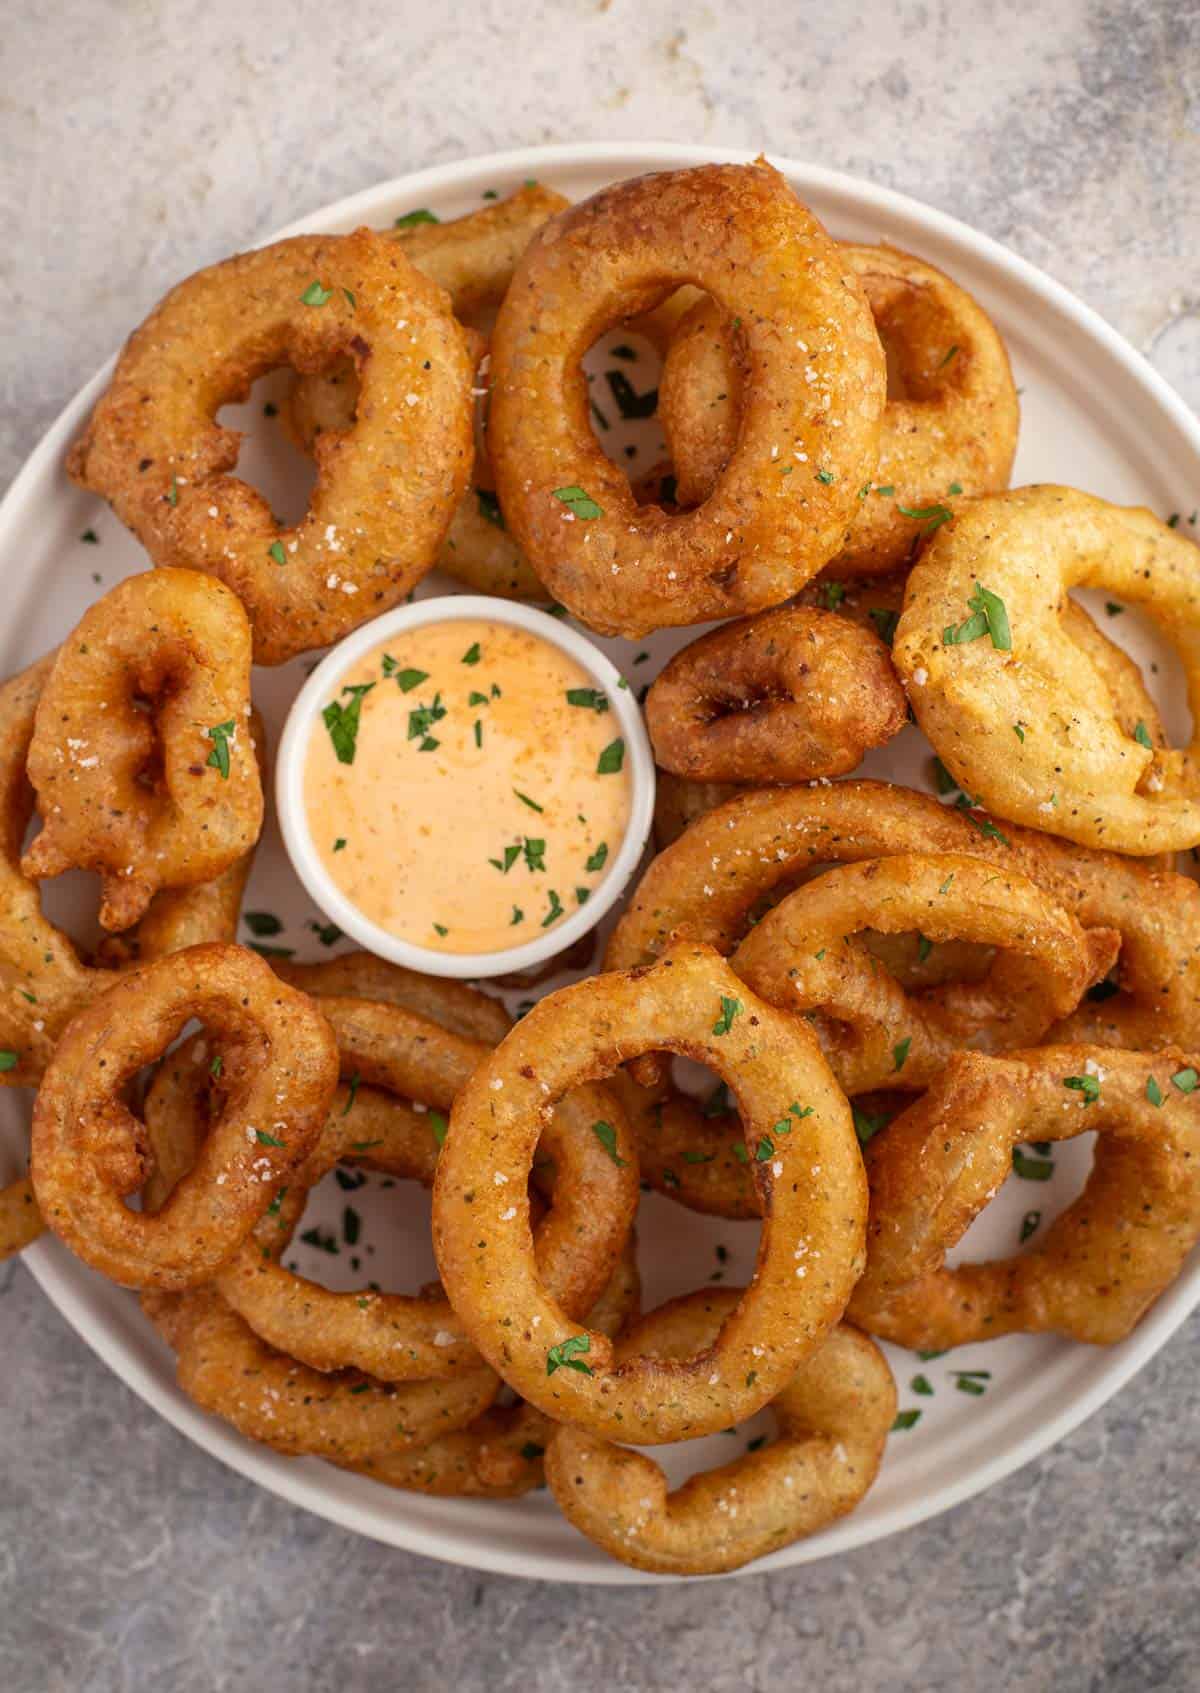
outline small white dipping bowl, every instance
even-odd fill
[[[543,612],[521,603],[481,595],[433,597],[397,608],[364,625],[333,647],[307,680],[291,706],[279,746],[276,768],[276,803],[285,847],[297,875],[316,904],[347,934],[370,952],[415,970],[446,977],[481,978],[525,970],[563,952],[601,920],[623,892],[642,857],[652,823],[656,767],[635,695],[611,661],[586,637]],[[345,896],[325,869],[310,833],[304,799],[304,771],[312,733],[321,722],[321,711],[336,694],[340,678],[368,653],[387,640],[437,623],[482,619],[530,631],[574,659],[605,693],[625,745],[632,790],[629,824],[609,869],[584,905],[544,935],[500,951],[452,955],[412,943],[377,925]]]

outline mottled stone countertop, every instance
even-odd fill
[[[0,476],[6,483],[64,403],[170,281],[330,199],[419,166],[528,142],[656,138],[768,147],[908,191],[1001,239],[1080,293],[1200,405],[1200,11],[1195,0],[962,0],[671,6],[663,0],[452,0],[437,6],[409,0],[58,0],[9,0],[0,48],[1,379]],[[0,1472],[0,1684],[13,1693],[159,1688],[191,1693],[248,1687],[371,1689],[738,1689],[1123,1690],[1196,1687],[1200,1646],[1196,1538],[1200,1437],[1192,1320],[1112,1403],[1040,1460],[952,1513],[851,1556],[778,1575],[653,1591],[554,1588],[442,1566],[355,1538],[256,1489],[186,1442],[110,1374],[15,1264],[0,1269]]]

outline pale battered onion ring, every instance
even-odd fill
[[[217,1276],[215,1285],[232,1307],[271,1345],[322,1371],[354,1366],[384,1380],[449,1378],[480,1369],[482,1362],[446,1298],[377,1292],[332,1292],[280,1263],[311,1188],[342,1159],[360,1159],[389,1173],[432,1185],[437,1158],[430,1119],[392,1100],[369,1099],[361,1112],[354,1094],[343,1094],[331,1111],[317,1145],[290,1181],[280,1215],[264,1219]],[[638,1197],[637,1164],[619,1103],[607,1089],[583,1084],[559,1102],[542,1131],[538,1156],[553,1161],[552,1202],[533,1232],[537,1269],[551,1295],[573,1316],[586,1314],[611,1275],[633,1222]],[[411,1012],[366,1001],[327,999],[320,1003],[338,1037],[342,1074],[445,1113],[475,1067],[488,1058],[491,1048],[457,1037]],[[592,1131],[596,1123],[605,1124],[609,1144]],[[380,1140],[362,1153],[355,1147]]]
[[[855,1322],[904,1346],[938,1350],[1017,1332],[1054,1332],[1097,1345],[1124,1338],[1179,1271],[1200,1234],[1200,1093],[1184,1091],[1171,1077],[1195,1078],[1188,1059],[1178,1050],[1149,1054],[1080,1045],[1046,1047],[997,1059],[964,1052],[955,1055],[934,1087],[870,1144],[871,1220],[867,1269],[848,1308]],[[1094,1162],[1083,1192],[1020,1257],[945,1268],[945,1256],[1009,1174],[1017,1142],[1063,1140],[1092,1130],[1097,1132]]]
[[[864,297],[819,223],[770,165],[709,165],[621,182],[551,220],[533,239],[518,267],[494,328],[489,442],[502,508],[518,542],[555,598],[596,630],[629,635],[762,609],[787,599],[841,547],[862,485],[874,468],[885,387],[883,356]],[[709,499],[693,513],[672,517],[656,506],[638,506],[624,472],[604,455],[591,426],[581,357],[606,328],[652,307],[682,281],[696,280],[740,318],[749,371],[738,447]]]
[[[623,970],[654,959],[676,937],[706,942],[726,954],[734,952],[761,900],[780,884],[818,866],[914,852],[962,853],[989,861],[994,870],[1025,874],[1087,928],[1115,928],[1123,939],[1116,973],[1120,991],[1094,1007],[1103,1015],[1108,1043],[1138,1047],[1176,1043],[1190,1049],[1200,1047],[1200,891],[1190,879],[1109,853],[1094,852],[939,803],[931,796],[873,781],[853,780],[828,785],[752,790],[697,818],[677,842],[652,861],[609,941],[604,967]],[[661,1078],[661,1065],[652,1057],[637,1061],[633,1072],[648,1083]],[[1065,1038],[1060,1026],[1048,1038]]]
[[[265,1345],[210,1286],[179,1294],[150,1291],[141,1294],[142,1309],[177,1355],[177,1378],[180,1388],[203,1409],[226,1420],[246,1436],[283,1453],[352,1462],[421,1445],[472,1422],[490,1403],[498,1389],[494,1372],[485,1369],[450,1381],[379,1383],[353,1370],[324,1375],[295,1361]]]
[[[543,1456],[557,1425],[529,1404],[519,1401],[510,1406],[490,1407],[465,1428],[439,1437],[419,1448],[382,1455],[351,1466],[360,1473],[387,1486],[439,1496],[502,1499],[522,1496],[543,1483]],[[632,1235],[610,1282],[588,1316],[589,1326],[615,1339],[625,1323],[637,1314],[640,1298],[640,1284]]]
[[[470,388],[473,374],[464,333],[450,314],[444,294],[410,265],[397,243],[363,229],[350,236],[301,236],[230,258],[191,277],[171,291],[127,342],[112,379],[68,461],[74,480],[105,497],[158,563],[208,571],[239,595],[251,619],[255,661],[272,665],[333,640],[399,602],[432,566],[443,535],[467,485],[473,451]],[[317,481],[305,518],[293,529],[277,524],[264,497],[233,474],[241,436],[215,421],[220,407],[245,397],[257,377],[285,363],[304,373],[318,372],[347,356],[356,364],[361,387],[354,428],[316,441]]]
[[[45,1227],[29,1178],[21,1178],[0,1189],[0,1262],[20,1252],[44,1232]]]
[[[890,1370],[876,1344],[856,1330],[839,1323],[770,1402],[778,1433],[766,1447],[694,1476],[672,1493],[657,1462],[578,1428],[560,1427],[546,1452],[545,1474],[557,1503],[573,1526],[617,1559],[633,1567],[665,1574],[714,1574],[733,1570],[815,1533],[854,1509],[874,1482],[896,1411],[896,1391]],[[700,1290],[656,1309],[633,1327],[619,1342],[616,1357],[685,1360],[711,1346],[742,1297],[736,1289]]]
[[[713,629],[674,655],[651,686],[644,708],[657,764],[677,774],[714,782],[777,783],[844,774],[858,766],[867,750],[892,738],[907,722],[907,703],[883,643],[876,636],[833,614],[800,607],[783,607]]]
[[[456,317],[479,328],[501,302],[522,252],[537,229],[569,203],[564,197],[537,183],[527,183],[507,198],[447,223],[421,222],[386,232],[387,238],[398,242],[414,266],[448,293]],[[457,507],[438,553],[436,566],[478,592],[525,600],[545,600],[546,591],[507,530],[497,501],[489,495],[493,485],[486,449],[486,431],[480,431],[473,484]],[[345,360],[333,370],[317,375],[298,377],[283,411],[290,433],[303,450],[311,453],[314,439],[322,430],[346,431],[353,425],[358,396],[358,378],[353,364]],[[487,390],[486,359],[477,372],[476,389]],[[475,358],[477,366],[485,349],[481,343]]]
[[[933,536],[910,577],[893,655],[920,724],[955,779],[1004,816],[1080,843],[1141,856],[1200,844],[1200,740],[1180,750],[1163,750],[1123,728],[1095,666],[1063,629],[1059,618],[1071,587],[1099,586],[1137,605],[1155,621],[1180,654],[1194,719],[1200,723],[1200,617],[1196,596],[1200,551],[1144,508],[1120,508],[1068,488],[1041,485],[969,503]],[[946,642],[945,633],[971,623],[980,587],[1005,606],[1011,650],[988,634]]]
[[[877,575],[904,565],[927,526],[955,499],[1007,488],[1017,441],[1019,404],[1006,349],[992,322],[971,295],[934,267],[893,247],[841,244],[838,249],[845,268],[861,282],[888,359],[888,398],[883,414],[877,467],[863,482],[846,545],[828,567],[832,575]],[[674,467],[678,500],[685,509],[706,500],[736,448],[745,372],[743,349],[728,315],[710,297],[695,304],[682,320],[666,354],[659,389],[659,416]]]
[[[330,996],[364,999],[400,1006],[441,1025],[446,1031],[494,1046],[504,1038],[512,1023],[501,1002],[459,980],[424,975],[360,950],[317,962],[270,961],[277,974],[294,987],[320,999]]]
[[[1106,976],[1120,949],[1120,934],[1108,928],[1085,928],[1028,877],[961,854],[900,854],[842,865],[806,882],[765,915],[742,942],[730,962],[757,995],[781,1009],[817,1014],[817,1035],[838,1081],[849,1096],[884,1086],[915,1092],[932,1084],[954,1052],[964,1046],[992,1052],[1029,1043],[1075,1010],[1085,990]],[[891,935],[919,932],[932,942],[963,940],[997,949],[983,980],[945,983],[907,993],[857,937],[867,929]]]
[[[33,812],[33,796],[25,771],[38,700],[55,658],[51,653],[0,686],[0,1046],[10,1067],[0,1072],[0,1085],[37,1085],[65,1026],[79,1011],[118,980],[117,970],[86,965],[69,939],[43,913],[38,885],[23,875],[20,866],[22,843]],[[253,856],[252,850],[211,883],[156,894],[136,930],[121,936],[106,936],[101,955],[106,964],[123,965],[138,957],[142,963],[203,941],[233,941],[242,897]],[[261,723],[254,715],[247,731],[261,763],[265,744]]]
[[[33,1115],[31,1172],[39,1205],[48,1225],[87,1263],[121,1285],[181,1290],[201,1285],[231,1256],[309,1152],[320,1132],[337,1079],[337,1049],[331,1028],[311,1000],[282,983],[257,955],[241,947],[215,944],[189,948],[124,975],[72,1021],[59,1041],[38,1093]],[[145,1180],[145,1129],[125,1103],[125,1092],[141,1067],[159,1058],[193,1016],[205,1022],[221,1056],[228,1089],[226,1108],[198,1153],[196,1163],[157,1215],[133,1212],[124,1202]]]
[[[804,1022],[759,1003],[710,948],[683,945],[668,951],[648,970],[591,978],[553,993],[534,1007],[458,1094],[434,1186],[434,1248],[447,1294],[481,1352],[521,1397],[553,1417],[614,1437],[652,1444],[708,1433],[755,1412],[777,1393],[837,1320],[859,1271],[864,1179],[849,1109]],[[615,1367],[609,1339],[572,1321],[540,1282],[521,1196],[540,1130],[553,1103],[582,1082],[611,1074],[624,1059],[648,1050],[677,1052],[713,1067],[736,1093],[762,1190],[764,1216],[755,1281],[711,1348],[686,1362],[664,1366],[636,1358]]]
[[[249,730],[251,641],[248,619],[237,597],[220,582],[196,572],[164,569],[126,578],[93,604],[57,653],[38,702],[26,766],[44,824],[20,861],[26,877],[53,877],[71,868],[95,869],[101,876],[100,922],[108,930],[126,930],[143,915],[156,891],[211,882],[254,847],[262,826],[263,798],[257,759]]]

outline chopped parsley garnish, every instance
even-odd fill
[[[610,356],[629,362],[636,362],[638,357],[636,350],[627,344],[619,344],[610,349]]]
[[[986,634],[990,636],[993,648],[1003,651],[1011,651],[1012,647],[1010,626],[1004,601],[977,581],[975,591],[967,600],[973,614],[959,625],[945,627],[942,638],[944,645],[966,644]]]
[[[425,223],[436,224],[440,221],[437,215],[427,208],[419,208],[396,218],[394,224],[396,228],[410,227]]]
[[[473,723],[473,735],[476,747],[482,748],[483,730],[482,722],[477,718]]]
[[[509,926],[515,926],[524,921],[525,914],[520,907],[514,905],[512,908],[512,913]]]
[[[1171,1079],[1172,1084],[1180,1091],[1186,1094],[1190,1094],[1195,1090],[1200,1079],[1195,1068],[1187,1067],[1172,1074]]]
[[[720,1081],[701,1104],[701,1114],[704,1118],[709,1119],[724,1115],[732,1109],[728,1085]]]
[[[474,642],[463,655],[460,662],[469,666],[473,666],[479,663],[481,658],[481,647],[480,643]]]
[[[1019,722],[1012,725],[1014,731],[1020,742],[1024,743],[1025,739],[1025,731],[1023,727]]]
[[[835,475],[827,470],[823,469],[816,470],[816,479],[823,484],[830,485],[836,481]]]
[[[919,1421],[922,1415],[921,1409],[916,1408],[898,1411],[891,1428],[891,1432],[906,1431],[912,1429]]]
[[[532,872],[544,872],[546,868],[544,860],[545,846],[545,840],[527,837],[523,844],[523,851],[527,868]]]
[[[556,890],[550,890],[548,895],[549,901],[549,908],[546,916],[542,919],[541,926],[544,928],[549,926],[563,914],[564,910]]]
[[[278,935],[283,931],[284,925],[279,917],[270,912],[254,910],[243,912],[243,920],[252,934],[259,937]]]
[[[322,1234],[319,1228],[314,1227],[302,1232],[300,1238],[303,1243],[314,1247],[333,1255],[339,1254],[340,1248],[336,1239],[332,1234]]]
[[[625,1167],[627,1161],[619,1156],[616,1145],[616,1132],[612,1124],[606,1121],[600,1120],[592,1123],[592,1131],[613,1163],[619,1168]]]
[[[892,1050],[895,1072],[899,1072],[903,1067],[908,1057],[911,1046],[912,1037],[906,1037],[894,1046]]]
[[[165,497],[168,504],[172,507],[176,507],[178,503],[178,478],[173,474],[168,491]]]
[[[351,309],[355,310],[357,305],[356,296],[354,292],[348,288],[342,287],[342,293]]]
[[[963,488],[961,483],[956,480],[951,483],[947,491],[949,496],[960,496],[963,492]]]
[[[743,1004],[738,998],[721,995],[720,1000],[721,1012],[712,1029],[712,1033],[717,1036],[723,1036],[730,1032],[735,1018],[745,1010]]]
[[[268,548],[268,554],[273,560],[277,564],[281,566],[286,564],[286,556],[285,551],[281,542],[276,540]]]
[[[578,905],[582,905],[586,903],[590,897],[590,891],[587,887],[577,886],[574,891]]]
[[[600,753],[597,764],[597,773],[602,774],[620,773],[623,766],[625,748],[623,739],[617,738],[608,744]]]
[[[406,693],[428,678],[429,673],[412,667],[400,668],[390,655],[384,653],[382,661],[382,669],[385,677],[394,677],[401,691]]]
[[[279,946],[257,941],[249,942],[249,948],[265,958],[291,958],[294,954],[294,948]]]
[[[210,1074],[215,1078],[220,1078],[223,1071],[223,1058],[219,1053],[212,1058],[210,1065]]]
[[[593,520],[603,515],[603,510],[579,485],[568,485],[553,491],[553,497],[562,502],[577,519],[584,521]]]
[[[590,872],[599,871],[605,864],[608,854],[608,846],[606,842],[601,842],[585,862],[585,869]]]
[[[1065,1077],[1063,1083],[1064,1087],[1083,1093],[1084,1098],[1083,1102],[1085,1107],[1099,1099],[1101,1090],[1099,1078],[1093,1075],[1087,1074]]]
[[[333,843],[332,852],[338,852],[344,850],[347,844],[346,837],[337,837]]]
[[[1020,1179],[1042,1182],[1048,1181],[1053,1174],[1054,1166],[1051,1160],[1031,1157],[1020,1148],[1014,1148],[1012,1154],[1012,1164],[1014,1172]]]
[[[755,1150],[755,1162],[765,1162],[773,1157],[775,1150],[774,1144],[769,1136],[763,1135],[759,1140]]]
[[[1019,1236],[1019,1243],[1023,1244],[1031,1237],[1038,1227],[1041,1221],[1041,1212],[1037,1210],[1030,1210],[1025,1213],[1022,1219]]]
[[[514,863],[521,853],[521,847],[511,843],[503,849],[503,860],[496,858],[489,858],[488,862],[506,875]]]
[[[323,288],[319,280],[314,279],[299,297],[301,303],[311,307],[322,307],[332,296],[333,290]]]
[[[432,926],[439,936],[444,937],[448,935],[449,929],[445,926],[437,922],[433,922]]]
[[[952,344],[940,362],[938,368],[943,368],[952,361],[959,351],[959,344]]]
[[[924,935],[918,933],[918,950],[917,954],[919,963],[924,963],[932,952],[934,943]]]
[[[590,1336],[586,1334],[572,1336],[547,1350],[546,1375],[551,1376],[561,1367],[569,1368],[583,1374],[590,1375],[594,1373],[589,1365],[582,1361],[582,1355],[586,1355],[590,1350]]]
[[[869,609],[868,616],[875,625],[881,640],[888,646],[892,645],[900,614],[897,611],[879,607]]]
[[[99,539],[98,535],[94,529],[88,527],[79,537],[81,542],[87,544],[99,544]]]
[[[594,688],[572,688],[566,690],[566,700],[572,706],[591,710],[599,714],[609,711],[609,702],[606,695],[602,690]]]
[[[1115,617],[1121,615],[1126,608],[1118,602],[1111,601],[1107,601],[1105,605],[1106,614],[1110,617]]]
[[[852,1104],[852,1116],[854,1128],[860,1144],[865,1145],[877,1134],[887,1126],[891,1119],[887,1113],[871,1115]]]
[[[431,739],[429,731],[433,725],[445,717],[446,710],[439,691],[429,705],[422,704],[410,711],[408,721],[407,740],[423,739],[423,743],[418,750],[429,750],[424,743]],[[439,744],[434,740],[433,745]]]
[[[841,582],[828,582],[821,585],[819,591],[819,596],[825,608],[832,611],[845,599],[846,587]]]
[[[343,1237],[347,1245],[352,1246],[358,1243],[361,1231],[361,1216],[354,1207],[347,1205],[343,1209]]]
[[[338,761],[348,765],[354,762],[363,696],[375,687],[374,683],[343,686],[342,693],[351,695],[349,701],[344,704],[339,701],[332,702],[323,709],[322,718],[327,729]]]
[[[1134,728],[1133,737],[1138,743],[1149,750],[1153,750],[1153,743],[1146,725],[1144,721],[1139,720]]]
[[[448,1130],[448,1122],[446,1117],[438,1111],[431,1109],[428,1113],[430,1129],[436,1144],[440,1148],[444,1145]]]
[[[1162,1091],[1154,1076],[1149,1076],[1146,1083],[1145,1097],[1156,1108],[1162,1106],[1164,1098]]]
[[[527,807],[537,813],[542,814],[544,811],[544,807],[536,802],[523,792],[514,788],[513,792],[518,799]]]
[[[653,416],[658,406],[658,388],[652,388],[639,395],[623,371],[609,369],[606,373],[606,380],[622,418],[626,420],[644,419]]]
[[[259,1129],[254,1130],[256,1141],[260,1144],[280,1148],[284,1146],[285,1142],[281,1139],[272,1135],[266,1131]]]
[[[206,761],[206,765],[217,769],[222,779],[228,780],[230,775],[230,759],[229,742],[235,731],[235,723],[233,719],[205,730],[205,737],[212,741],[213,745]]]
[[[910,1390],[917,1394],[924,1396],[931,1396],[934,1392],[933,1386],[924,1374],[919,1374],[910,1381]]]

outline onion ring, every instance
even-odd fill
[[[1104,1015],[1110,1044],[1200,1046],[1200,890],[1186,877],[1154,870],[1116,854],[1092,851],[1010,826],[998,827],[981,813],[943,805],[930,796],[873,781],[851,780],[830,785],[749,791],[697,819],[677,842],[652,861],[609,941],[604,967],[621,971],[653,960],[676,936],[707,943],[726,955],[734,951],[759,903],[775,886],[816,866],[912,852],[962,853],[989,861],[1001,873],[1017,872],[1029,877],[1086,928],[1112,928],[1122,934],[1117,993],[1096,1006]],[[660,1082],[662,1065],[650,1056],[632,1066],[638,1081]],[[1047,1038],[1064,1038],[1060,1025]]]
[[[892,738],[907,723],[907,702],[881,640],[836,615],[800,607],[782,607],[711,631],[675,654],[651,686],[644,708],[657,764],[677,774],[714,782],[762,783],[795,781],[844,774],[858,766],[867,750]]]
[[[429,1120],[390,1101],[391,1111],[368,1101],[368,1128],[352,1093],[335,1104],[318,1143],[290,1183],[280,1216],[264,1219],[216,1278],[216,1286],[235,1311],[269,1344],[322,1371],[354,1366],[384,1380],[444,1379],[480,1369],[481,1361],[446,1298],[380,1293],[335,1293],[282,1266],[281,1260],[310,1189],[341,1159],[357,1160],[356,1145],[383,1139],[363,1156],[368,1164],[432,1186],[437,1156]],[[637,1167],[618,1103],[607,1090],[584,1085],[563,1099],[543,1129],[539,1153],[555,1165],[553,1202],[533,1234],[538,1271],[555,1298],[573,1315],[585,1314],[609,1279],[628,1233],[637,1204]],[[363,1001],[328,999],[321,1002],[340,1043],[342,1073],[441,1111],[449,1111],[457,1092],[491,1049],[453,1036],[412,1013]],[[607,1125],[608,1144],[591,1131],[597,1122]]]
[[[412,267],[396,243],[364,229],[348,236],[301,236],[227,259],[177,285],[129,340],[67,468],[78,483],[105,497],[158,563],[206,571],[226,582],[241,598],[251,619],[255,661],[272,665],[333,640],[399,602],[433,565],[439,544],[466,487],[473,452],[470,393],[472,370],[463,331],[450,315],[444,294]],[[356,364],[362,389],[352,430],[317,440],[318,481],[305,519],[290,530],[276,522],[262,496],[232,474],[241,437],[214,421],[220,406],[245,397],[256,377],[281,364],[316,373],[347,356]]]
[[[448,1032],[493,1046],[503,1039],[512,1023],[501,1002],[456,979],[428,976],[359,950],[314,963],[274,959],[271,966],[282,979],[311,996],[365,999],[402,1007],[436,1023]]]
[[[1019,404],[1006,349],[992,322],[971,295],[934,267],[893,247],[839,245],[842,264],[861,284],[887,355],[889,396],[883,413],[878,461],[871,481],[863,486],[846,545],[829,566],[831,573],[849,576],[882,574],[906,564],[927,525],[946,510],[947,499],[990,493],[1008,486],[1017,440]],[[726,312],[710,298],[696,303],[682,320],[666,354],[659,389],[659,416],[676,476],[677,499],[685,509],[705,501],[736,449],[745,375],[744,358]]]
[[[521,1496],[544,1483],[543,1456],[557,1425],[542,1413],[521,1400],[510,1406],[491,1407],[465,1428],[438,1438],[419,1448],[377,1456],[351,1467],[369,1478],[394,1488],[440,1496],[500,1499]],[[628,1319],[636,1314],[641,1294],[632,1236],[607,1288],[588,1316],[590,1326],[614,1339]]]
[[[754,611],[787,599],[840,548],[862,484],[874,466],[885,385],[883,357],[865,300],[819,223],[771,166],[709,165],[621,182],[551,220],[526,249],[496,322],[489,441],[501,504],[515,537],[554,597],[599,632],[636,636],[650,630]],[[625,475],[603,453],[591,427],[580,357],[605,328],[655,306],[677,283],[693,278],[739,316],[749,370],[738,447],[709,499],[696,512],[673,518],[658,507],[637,505]]]
[[[639,1569],[668,1574],[713,1574],[733,1570],[811,1535],[853,1510],[874,1483],[896,1412],[896,1393],[890,1370],[877,1346],[859,1331],[839,1323],[770,1403],[779,1429],[771,1445],[694,1476],[673,1494],[658,1463],[575,1427],[557,1429],[546,1452],[546,1476],[557,1503],[573,1526],[620,1561]],[[702,1290],[662,1306],[640,1321],[620,1342],[616,1356],[684,1360],[712,1345],[740,1299],[736,1289]]]
[[[893,653],[920,725],[956,780],[1006,817],[1083,844],[1140,856],[1187,848],[1200,842],[1200,740],[1181,750],[1159,750],[1146,730],[1126,732],[1087,653],[1065,636],[1059,617],[1070,587],[1101,586],[1141,606],[1174,644],[1183,662],[1193,714],[1200,723],[1200,632],[1194,588],[1200,561],[1196,546],[1142,508],[1120,508],[1067,488],[1042,485],[970,503],[934,535],[909,580]]]
[[[215,944],[193,947],[127,974],[72,1021],[58,1043],[39,1090],[33,1113],[31,1177],[46,1222],[83,1260],[121,1285],[182,1290],[204,1282],[238,1249],[277,1191],[301,1165],[321,1130],[337,1078],[337,1048],[330,1027],[311,1001],[278,980],[263,961],[241,947]],[[134,1213],[122,1201],[144,1181],[144,1129],[124,1102],[124,1090],[140,1068],[162,1054],[193,1015],[206,1021],[218,1044],[230,1090],[225,1111],[197,1155],[196,1164],[157,1214]]]
[[[1109,928],[1084,928],[1028,878],[962,854],[899,854],[839,866],[805,883],[763,917],[733,954],[732,967],[760,997],[781,1008],[819,1014],[818,1037],[840,1085],[850,1095],[886,1086],[915,1091],[931,1085],[955,1050],[968,1046],[990,1052],[1029,1043],[1075,1009],[1086,989],[1107,975],[1120,949],[1120,935]],[[951,982],[908,994],[855,937],[868,928],[890,935],[917,931],[933,942],[961,939],[998,949],[990,969],[981,982]]]
[[[905,1346],[942,1349],[1017,1332],[1054,1332],[1097,1345],[1124,1338],[1177,1274],[1200,1233],[1200,1094],[1182,1090],[1196,1075],[1178,1050],[1149,1054],[1080,1045],[1050,1047],[993,1058],[965,1052],[954,1055],[937,1084],[867,1148],[872,1197],[868,1266],[850,1301],[852,1320]],[[1010,1172],[1013,1145],[1024,1140],[1060,1141],[1091,1130],[1098,1131],[1094,1163],[1084,1191],[1024,1256],[945,1269],[945,1255]]]
[[[262,1343],[212,1288],[177,1294],[151,1291],[141,1294],[142,1309],[176,1353],[178,1386],[201,1408],[226,1420],[244,1435],[289,1455],[308,1455],[348,1462],[422,1445],[473,1421],[496,1395],[495,1373],[485,1369],[450,1381],[380,1383],[351,1370],[326,1375],[298,1363]]]
[[[94,603],[56,655],[38,702],[26,766],[44,825],[22,858],[21,871],[28,877],[52,877],[74,867],[97,870],[101,877],[100,922],[108,930],[126,930],[144,914],[156,890],[210,882],[251,850],[262,827],[263,797],[253,739],[248,733],[251,633],[241,603],[221,582],[191,571],[167,570],[127,578]],[[154,702],[154,720],[138,705],[143,699]]]
[[[700,1435],[751,1414],[775,1395],[837,1320],[858,1273],[864,1177],[847,1105],[804,1023],[758,1002],[710,948],[680,945],[645,971],[591,978],[548,996],[530,1011],[458,1094],[434,1186],[434,1248],[447,1294],[479,1350],[523,1398],[551,1416],[604,1434],[651,1444]],[[540,1282],[520,1195],[539,1131],[553,1102],[583,1081],[609,1074],[627,1057],[651,1049],[677,1052],[711,1065],[736,1092],[763,1195],[763,1222],[756,1279],[710,1350],[669,1368],[634,1358],[615,1368],[609,1339],[573,1323]]]

